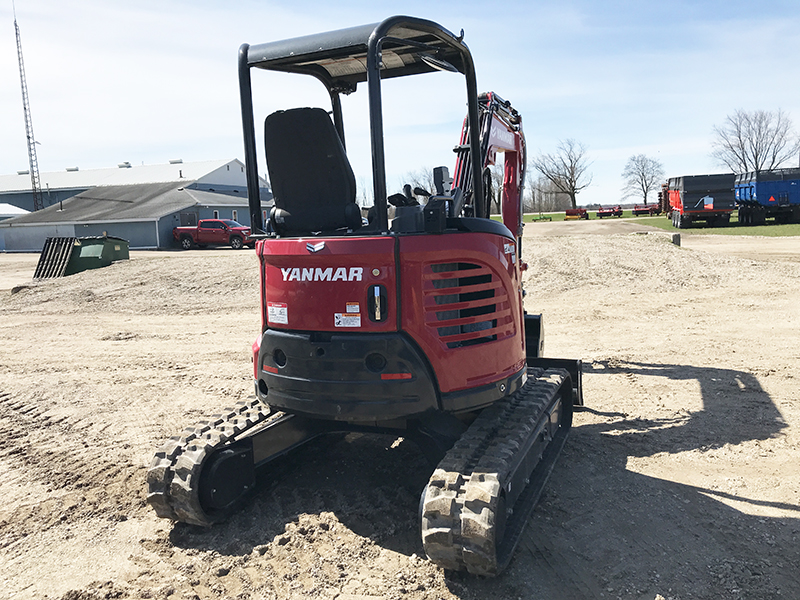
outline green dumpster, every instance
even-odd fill
[[[47,238],[33,279],[40,279],[66,276],[86,270],[99,268],[107,266],[116,261],[129,259],[129,241],[111,236],[97,236],[93,237],[73,238],[69,237]]]
[[[127,240],[108,236],[77,238],[64,274],[69,275],[83,271],[107,266],[116,261],[129,259],[129,244]]]

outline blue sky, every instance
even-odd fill
[[[456,32],[463,29],[477,66],[479,89],[497,91],[522,113],[530,153],[552,152],[560,139],[572,138],[586,145],[594,183],[577,197],[580,204],[618,202],[623,183],[620,175],[629,156],[643,153],[662,162],[668,177],[722,171],[709,155],[713,129],[736,109],[785,110],[800,131],[800,1],[617,1],[501,2],[317,2],[137,0],[134,4],[94,0],[17,0],[16,9],[22,40],[40,171],[108,167],[127,160],[136,165],[162,163],[177,157],[187,161],[243,157],[235,57],[240,43],[258,43],[378,21],[397,13],[429,18]],[[385,86],[387,165],[390,187],[400,187],[405,173],[452,162],[464,110],[463,85],[456,75],[436,73]],[[28,167],[11,0],[4,0],[0,8],[0,164],[2,175]],[[256,81],[256,103],[261,119],[273,110],[298,105],[326,105],[321,86],[312,80],[267,74]],[[368,181],[369,170],[363,102],[357,93],[345,103],[348,147],[359,181]]]

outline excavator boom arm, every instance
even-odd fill
[[[468,216],[489,217],[493,193],[490,168],[495,164],[498,151],[504,153],[504,172],[502,188],[501,215],[504,225],[520,239],[522,235],[522,196],[524,184],[526,157],[526,149],[521,116],[510,103],[493,92],[479,95],[480,155],[475,161],[471,161],[469,144],[470,128],[469,120],[465,118],[459,145],[454,149],[458,155],[453,185],[461,189],[465,198],[465,212]],[[484,197],[476,198],[472,186],[473,179],[471,169],[473,164],[481,165]]]

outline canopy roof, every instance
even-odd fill
[[[386,27],[387,22],[365,25],[247,47],[247,66],[272,70],[315,75],[333,89],[348,91],[354,90],[356,84],[367,80],[367,56],[370,38],[373,34],[380,35],[383,41],[381,47],[381,79],[434,71],[438,68],[431,65],[438,60],[450,64],[460,72],[465,73],[463,54],[465,48],[458,37],[437,25],[430,27],[419,26],[423,21],[413,18],[414,28],[405,27],[404,17],[394,17],[396,24]],[[385,31],[378,31],[382,25]]]

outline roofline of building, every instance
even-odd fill
[[[99,220],[81,221],[58,221],[44,222],[22,223],[12,223],[10,219],[4,221],[0,221],[0,227],[10,228],[13,227],[32,227],[55,226],[68,226],[87,225],[113,223],[157,223],[161,218],[134,218],[130,219]]]
[[[60,179],[66,176],[80,178],[81,184],[70,182],[65,185],[53,185],[52,191],[84,189],[108,185],[134,185],[151,183],[194,182],[223,167],[235,163],[244,168],[242,161],[237,158],[230,159],[217,159],[183,162],[173,162],[142,165],[131,165],[125,168],[111,167],[90,168],[82,171],[62,170],[40,172],[41,192],[45,192],[49,179],[56,176]],[[158,172],[160,175],[150,180],[138,181],[118,181],[114,183],[98,182],[94,176],[101,175],[112,176],[121,172],[125,173]],[[0,195],[9,194],[31,193],[30,178],[28,174],[0,174],[0,182],[9,178],[18,179],[19,187],[15,184],[0,190]],[[179,176],[171,175],[165,176],[163,171],[170,169],[178,171]],[[190,173],[201,166],[207,166],[205,172]],[[260,182],[268,186],[266,178],[259,176]],[[191,172],[184,175],[187,169]]]
[[[44,221],[17,223],[14,217],[0,221],[0,227],[8,228],[13,227],[38,227],[55,225],[60,226],[70,226],[115,223],[157,223],[163,218],[180,211],[195,207],[203,206],[208,209],[214,203],[205,203],[196,201],[187,205],[183,208],[171,211],[158,216],[138,218],[116,219],[95,219],[83,221]],[[247,203],[241,205],[243,209],[248,207]],[[237,205],[227,205],[226,208],[230,208]],[[27,215],[15,215],[20,217]]]

